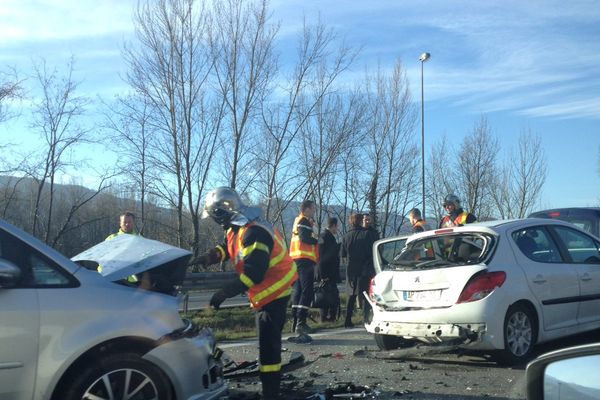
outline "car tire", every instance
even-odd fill
[[[61,398],[67,400],[83,400],[89,398],[128,398],[133,400],[156,399],[173,400],[174,398],[169,380],[163,372],[153,364],[143,359],[138,354],[126,353],[110,355],[96,362],[86,369],[78,371],[67,391]],[[130,395],[136,391],[135,396]],[[124,395],[126,392],[129,396]]]
[[[521,303],[510,306],[506,314],[503,326],[504,350],[499,352],[496,357],[498,362],[505,365],[512,365],[521,364],[527,361],[531,357],[534,346],[537,340],[537,324],[534,311],[528,306]]]

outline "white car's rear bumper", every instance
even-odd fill
[[[375,334],[398,336],[431,344],[448,342],[468,344],[471,348],[483,350],[503,349],[504,345],[502,333],[504,313],[496,309],[497,304],[485,300],[443,308],[393,310],[385,309],[368,299],[372,306],[372,317],[371,322],[365,325],[366,331]]]

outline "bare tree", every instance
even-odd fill
[[[523,218],[533,211],[541,193],[547,174],[545,155],[540,137],[529,131],[523,131],[520,135],[517,149],[512,151],[508,162],[503,168],[494,187],[493,194],[494,201],[501,218],[505,219],[512,218]]]
[[[4,72],[0,71],[0,123],[5,121],[10,118],[14,114],[6,111],[5,102],[16,99],[21,99],[24,95],[22,86],[23,80],[20,80],[15,70],[8,72]]]
[[[73,80],[73,58],[68,63],[65,77],[59,77],[56,70],[49,70],[45,60],[34,64],[35,78],[41,90],[41,98],[34,102],[32,127],[40,132],[43,142],[40,160],[35,162],[28,170],[37,185],[31,230],[33,235],[40,234],[48,244],[52,230],[52,216],[54,205],[54,189],[57,173],[70,164],[69,153],[78,145],[88,141],[87,137],[88,131],[77,124],[77,119],[82,116],[88,102],[86,98],[75,95],[79,83]],[[38,232],[42,202],[46,184],[48,184],[47,195],[46,216],[44,232]]]
[[[412,101],[403,65],[398,61],[395,65],[392,74],[388,76],[380,68],[374,77],[367,77],[367,92],[370,99],[370,107],[366,149],[367,195],[369,211],[373,216],[375,226],[379,228],[383,236],[397,230],[398,216],[404,215],[409,203],[416,197],[418,154],[413,135],[417,115]]]
[[[463,205],[480,219],[490,218],[493,214],[493,202],[492,195],[495,178],[497,172],[496,165],[496,156],[499,150],[498,141],[493,137],[486,118],[483,115],[475,125],[472,132],[464,138],[461,149],[456,160],[458,175],[457,183],[459,187],[455,194],[462,193]]]
[[[152,177],[155,193],[176,210],[177,245],[190,244],[196,254],[199,248],[200,228],[199,221],[200,211],[199,202],[205,187],[214,154],[223,113],[223,103],[219,97],[211,96],[209,81],[213,65],[212,56],[207,44],[207,29],[211,25],[204,4],[190,0],[160,0],[139,5],[135,15],[136,32],[139,45],[125,49],[125,57],[130,69],[126,80],[149,107],[148,122],[157,136],[152,152]],[[190,216],[193,233],[192,243],[185,243],[185,216]]]
[[[244,159],[249,153],[242,150],[251,145],[250,137],[253,131],[253,125],[273,82],[273,77],[277,70],[277,61],[274,51],[274,40],[278,29],[277,25],[270,24],[266,1],[223,0],[214,3],[214,18],[210,37],[210,41],[214,62],[219,94],[225,101],[227,116],[225,127],[229,129],[229,137],[222,146],[228,150],[222,153],[228,167],[223,169],[231,187],[236,189],[240,177],[245,176],[244,167],[249,167],[249,161]]]
[[[426,184],[426,201],[430,204],[425,217],[431,221],[430,226],[434,227],[433,220],[440,221],[445,214],[445,210],[442,207],[444,199],[447,195],[456,193],[460,195],[462,192],[456,190],[459,186],[457,182],[458,178],[455,159],[452,155],[457,151],[448,143],[448,141],[445,135],[430,147],[429,167],[426,171],[426,175],[427,179]]]
[[[298,42],[296,63],[291,77],[282,89],[285,93],[285,102],[265,103],[263,110],[264,136],[254,157],[264,175],[258,178],[258,190],[266,201],[266,209],[267,217],[280,221],[284,230],[282,215],[291,201],[314,196],[315,183],[330,173],[347,142],[352,138],[352,119],[356,123],[357,113],[345,105],[341,95],[333,95],[334,84],[339,75],[346,70],[357,54],[343,44],[336,46],[334,33],[321,23],[310,25],[305,22],[303,32]]]
[[[119,152],[118,165],[119,172],[131,180],[138,191],[141,211],[138,226],[140,233],[144,234],[146,215],[145,209],[149,186],[148,177],[150,173],[151,163],[150,155],[155,135],[153,127],[148,121],[150,117],[147,98],[131,95],[125,97],[117,98],[113,105],[106,105],[108,109],[105,113],[105,126],[112,134],[107,135],[109,147],[113,147],[115,142],[120,144],[116,150]]]

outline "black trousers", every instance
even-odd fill
[[[315,267],[316,263],[307,259],[296,259],[295,261],[299,275],[293,286],[292,307],[293,316],[298,319],[299,322],[305,322],[314,296],[314,281]]]
[[[286,313],[289,296],[272,301],[256,311],[256,324],[259,340],[259,353],[260,375],[264,399],[275,398],[279,395],[280,382],[281,378],[281,355],[282,333],[283,327],[286,321]]]

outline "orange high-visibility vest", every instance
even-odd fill
[[[313,229],[314,225],[314,222],[307,218],[301,213],[295,220],[293,225],[292,236],[290,246],[290,256],[294,259],[307,259],[312,261],[316,263],[318,262],[318,244],[308,244],[301,241],[300,238],[298,228],[299,223],[302,218],[306,218],[310,224],[310,229]]]
[[[443,218],[441,227],[443,228],[457,226],[461,226],[465,224],[467,220],[468,214],[468,212],[464,211],[458,215],[454,220],[454,221],[451,220],[449,215],[447,215]]]
[[[260,283],[254,283],[244,272],[244,257],[255,251],[262,251],[269,252],[268,245],[256,241],[251,247],[244,248],[242,242],[245,231],[251,226],[260,225],[253,222],[240,228],[237,233],[230,228],[227,233],[228,252],[234,264],[236,272],[240,275],[240,279],[248,288],[248,296],[253,308],[260,308],[277,299],[290,295],[292,290],[292,285],[298,278],[296,266],[291,257],[288,255],[285,243],[280,233],[275,228],[273,232],[265,228],[273,237],[274,245],[273,249],[270,254],[269,266],[263,279]]]

